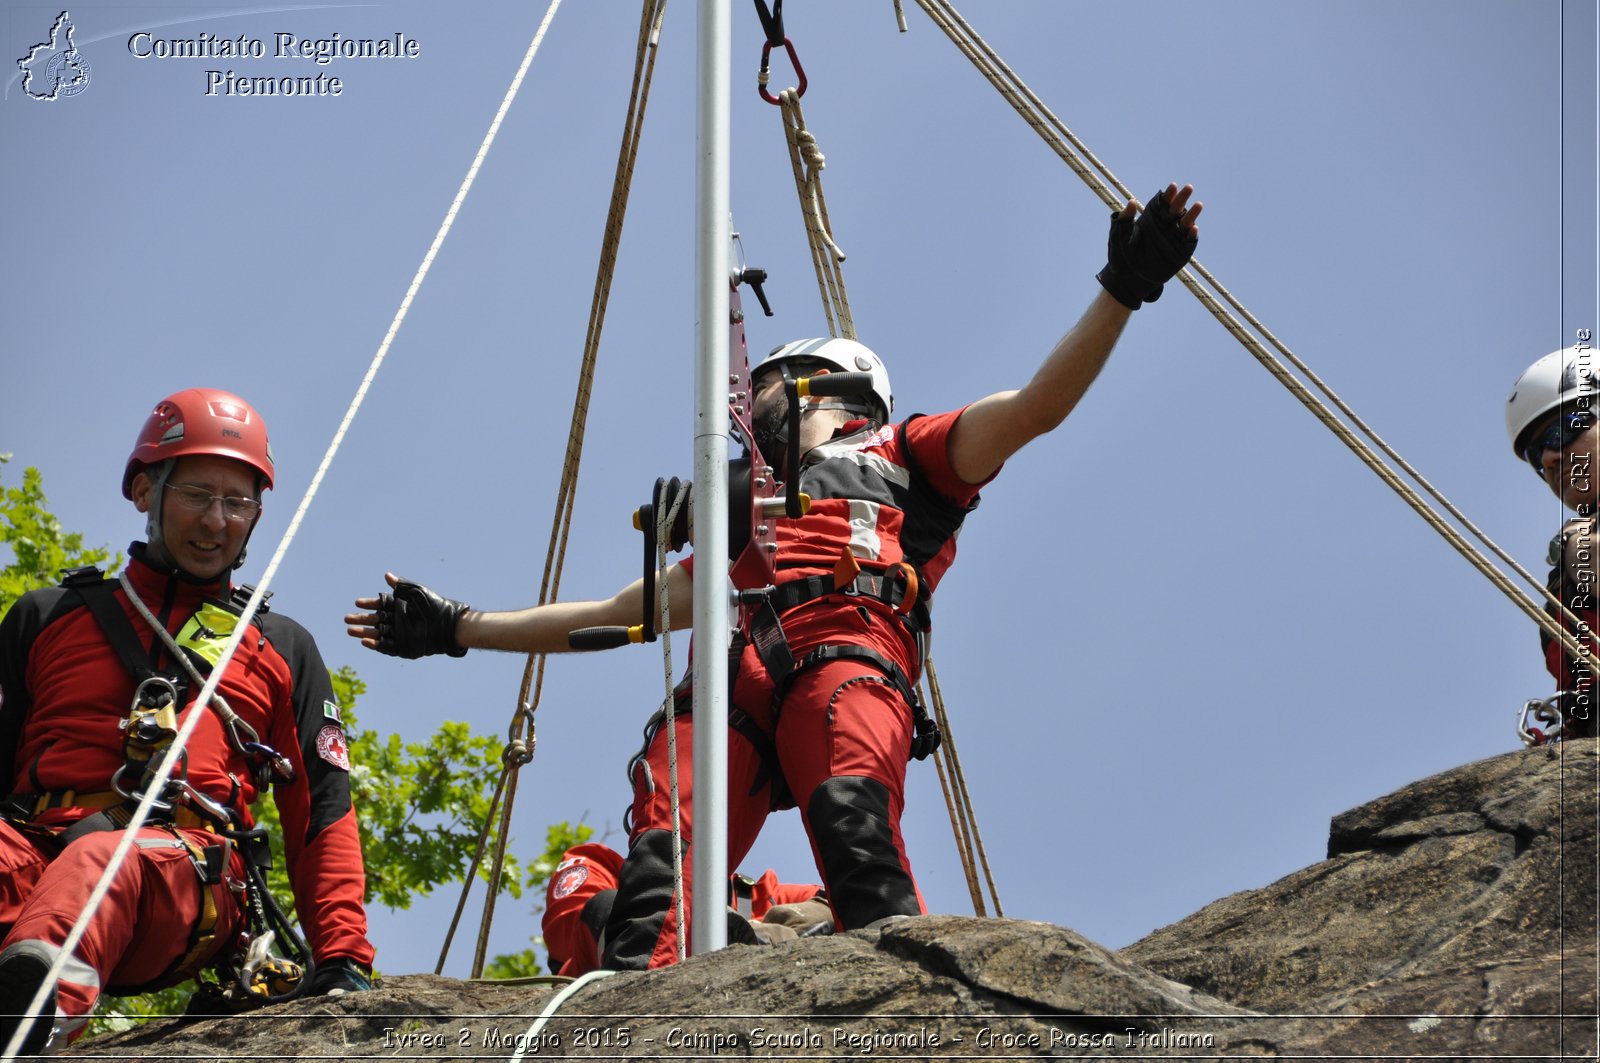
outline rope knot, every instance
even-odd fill
[[[533,748],[536,742],[535,738],[531,738],[526,742],[521,739],[516,739],[508,743],[503,752],[502,759],[507,766],[514,768],[519,768],[531,762],[533,758]]]

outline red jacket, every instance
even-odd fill
[[[326,667],[310,634],[289,618],[263,609],[238,647],[217,691],[266,744],[293,764],[294,780],[273,786],[297,911],[317,961],[347,956],[369,966],[373,955],[363,903],[365,879],[355,815],[350,798],[346,739]],[[112,774],[123,764],[121,724],[130,710],[135,683],[76,590],[59,587],[31,592],[19,600],[0,623],[0,794],[110,791]],[[208,604],[196,644],[219,648],[231,633],[227,580],[200,583],[148,562],[142,544],[134,544],[127,575],[142,601],[181,642],[186,626]],[[199,688],[190,680],[180,724],[195,710],[205,713],[186,746],[188,783],[249,821],[248,805],[258,797],[250,763],[229,741],[216,714],[192,704]],[[183,674],[118,586],[115,597],[163,674]]]
[[[948,437],[963,410],[934,415],[913,415],[904,422],[869,431],[861,421],[845,425],[839,436],[810,450],[802,463],[799,489],[813,500],[807,514],[799,519],[776,518],[776,585],[834,571],[842,554],[851,554],[864,572],[879,573],[905,563],[914,567],[919,585],[918,600],[930,607],[936,587],[956,557],[956,538],[967,515],[978,506],[981,484],[968,484],[953,471],[948,458]],[[910,633],[900,624],[883,625],[869,633],[851,616],[858,607],[890,612],[887,606],[873,600],[835,595],[786,613],[781,618],[786,640],[797,657],[816,646],[858,642],[893,661],[911,678],[921,672],[920,650]],[[690,555],[682,564],[692,574],[694,558]]]

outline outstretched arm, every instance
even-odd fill
[[[1072,329],[1057,343],[1025,388],[990,395],[967,408],[953,427],[947,443],[952,470],[968,483],[984,483],[1013,454],[1031,440],[1056,428],[1072,411],[1101,371],[1131,314],[1142,301],[1154,301],[1164,284],[1188,261],[1198,237],[1196,221],[1203,205],[1189,202],[1193,187],[1170,184],[1141,216],[1139,204],[1132,201],[1113,217],[1108,267],[1098,276],[1104,286]]]
[[[387,654],[412,658],[441,653],[461,654],[470,647],[531,653],[568,652],[568,633],[579,628],[601,626],[626,626],[639,623],[643,618],[644,582],[641,577],[607,600],[551,603],[515,611],[485,612],[439,596],[426,588],[388,573],[385,578],[395,593],[355,600],[356,608],[368,611],[346,615],[347,633],[367,647]],[[682,566],[674,564],[666,572],[671,628],[678,631],[689,626],[692,619],[692,578]]]

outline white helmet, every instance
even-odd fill
[[[1527,458],[1523,452],[1527,430],[1549,412],[1565,405],[1588,411],[1600,391],[1600,354],[1586,345],[1556,351],[1534,362],[1519,378],[1508,400],[1506,411],[1506,428],[1515,454],[1520,458]]]
[[[886,421],[894,406],[888,371],[883,362],[871,349],[854,340],[841,338],[810,338],[787,343],[771,351],[753,371],[753,375],[769,368],[775,368],[788,361],[804,359],[819,361],[841,372],[865,372],[871,375],[871,394],[878,404],[877,418]]]

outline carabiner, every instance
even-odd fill
[[[769,81],[769,57],[774,43],[770,41],[763,44],[758,79],[758,92],[762,99],[770,104],[781,106],[781,100],[770,93],[767,88]],[[798,77],[798,84],[795,90],[797,97],[803,97],[807,88],[807,79],[792,42],[788,37],[784,37],[782,44]]]
[[[1517,731],[1525,746],[1533,747],[1561,740],[1564,721],[1559,705],[1566,692],[1560,691],[1546,699],[1529,699],[1518,715]],[[1534,724],[1544,724],[1543,729]]]

